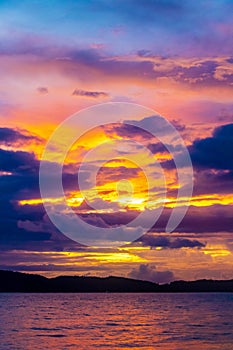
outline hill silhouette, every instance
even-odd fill
[[[61,276],[53,278],[47,278],[40,275],[23,273],[3,270],[0,270],[0,292],[81,292],[150,292],[163,292],[167,293],[186,292],[233,292],[233,280],[211,280],[183,281],[177,281],[161,285],[151,282],[112,276],[103,278],[99,277]]]

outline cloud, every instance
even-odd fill
[[[17,172],[26,173],[27,171],[34,172],[38,172],[39,168],[39,161],[35,158],[34,154],[22,151],[12,151],[0,149],[0,170],[3,171],[7,171],[16,173]]]
[[[59,241],[53,235],[54,230],[45,223],[39,225],[45,213],[42,205],[31,205],[20,206],[16,204],[18,200],[40,198],[38,175],[39,167],[39,161],[33,153],[1,149],[0,154],[0,171],[12,173],[0,176],[0,183],[1,193],[4,203],[1,207],[2,216],[1,225],[3,232],[1,236],[2,241],[10,243],[31,242]],[[211,137],[195,141],[191,147],[191,157],[196,151],[196,169],[194,194],[208,193],[212,194],[216,193],[232,193],[232,171],[221,169],[208,169],[211,156],[215,161],[214,165],[217,166],[219,161],[214,155],[209,155],[210,149],[200,147],[199,143],[207,141],[215,145],[215,154],[217,147],[222,150],[222,143],[232,146],[232,123],[215,129]],[[191,232],[202,233],[215,232],[227,231],[232,232],[233,228],[232,221],[232,206],[211,205],[211,204],[201,208],[190,207],[186,215],[176,232]],[[104,201],[100,206],[106,209],[106,213],[94,213],[82,219],[98,227],[114,227],[115,225],[126,224],[139,213],[134,210],[129,210],[125,213],[118,212],[118,207],[114,208],[115,213],[107,212],[109,208]],[[146,235],[141,238],[141,244],[153,247],[159,246],[165,249],[178,249],[183,247],[192,248],[200,248],[205,245],[196,239],[156,237],[152,235]],[[7,144],[29,140],[32,136],[25,131],[7,128],[0,128],[0,139]],[[115,181],[121,178],[126,171],[125,167],[116,167],[112,173],[112,168],[102,168],[101,184],[104,177],[108,181]],[[165,209],[161,216],[153,228],[153,232],[163,232],[172,209]],[[68,166],[64,168],[63,179],[69,190],[78,189],[75,174],[67,172]],[[149,144],[154,152],[163,152],[162,144]],[[132,168],[127,173],[127,177],[137,176],[137,169]],[[83,205],[78,209],[83,216],[88,208]],[[230,163],[224,153],[223,157],[226,165]],[[138,135],[137,127],[132,126],[133,132]],[[201,155],[205,160],[200,167]],[[127,131],[123,128],[120,132],[124,135]],[[227,156],[231,154],[232,150],[226,150]],[[115,125],[117,131],[120,126]],[[147,119],[145,123],[152,122]],[[56,171],[56,163],[53,170]],[[113,208],[112,203],[108,206]]]
[[[95,98],[108,97],[109,95],[105,92],[92,91],[88,91],[77,89],[75,89],[72,94],[72,95],[76,96],[87,97]]]
[[[211,205],[211,200],[208,206],[208,199],[207,202],[204,206],[198,207],[190,206],[185,216],[182,221],[176,229],[176,232],[185,233],[201,233],[204,238],[206,233],[223,232],[233,232],[233,226],[232,215],[233,205]],[[173,210],[169,208],[165,208],[162,214],[151,230],[151,232],[164,232],[167,223],[172,211]]]
[[[189,233],[200,234],[203,239],[210,233],[233,232],[233,224],[232,217],[233,205],[221,205],[219,204],[211,205],[211,203],[201,207],[190,206],[186,214],[181,223],[177,227],[175,232],[184,234],[186,239],[186,237]],[[194,248],[192,247],[200,248],[205,246],[205,242],[194,239],[190,241],[176,240],[174,236],[168,238],[161,235],[165,230],[168,220],[172,212],[172,208],[165,208],[159,218],[150,231],[150,233],[144,235],[137,241],[146,246],[156,247],[157,246],[170,249],[175,249],[183,247],[187,247]],[[116,211],[112,213],[107,212],[103,213],[96,213],[96,219],[99,215],[109,227],[119,225],[126,225],[137,217],[141,213],[136,210],[128,210],[126,212]],[[88,210],[89,208],[85,206],[83,210]],[[157,232],[157,235],[152,234]],[[81,211],[79,213],[83,215]],[[83,220],[86,220],[85,216]]]
[[[193,163],[196,168],[208,168],[212,169],[233,170],[233,124],[227,124],[216,128],[213,133],[212,137],[209,137],[204,139],[196,140],[189,149],[191,157]]]
[[[0,187],[1,197],[0,206],[1,216],[0,220],[1,232],[0,237],[1,249],[7,249],[14,248],[33,250],[44,250],[48,248],[64,250],[64,243],[61,239],[62,235],[58,231],[48,220],[44,221],[45,211],[43,205],[26,205],[22,206],[18,204],[18,200],[40,198],[39,183],[39,161],[33,153],[0,149],[0,169],[4,174],[0,176]],[[14,140],[22,136],[15,133],[8,133],[4,132],[4,139],[7,141],[12,134]],[[69,247],[75,244],[66,237],[66,246]]]
[[[195,172],[194,184],[194,188],[193,195],[195,195],[212,194],[213,192],[217,194],[231,194],[232,192],[233,176],[233,171],[224,170],[208,169],[202,169],[200,170]]]
[[[200,248],[205,246],[206,245],[197,240],[192,240],[184,238],[177,238],[173,239],[173,238],[170,239],[164,236],[155,236],[151,234],[145,234],[136,241],[139,242],[143,242],[141,243],[145,246],[156,247],[161,247],[167,249],[167,248],[172,249],[179,249],[184,247],[187,248]]]
[[[1,211],[3,215],[0,221],[1,227],[0,242],[0,246],[2,250],[6,245],[9,248],[13,249],[17,247],[23,247],[27,243],[31,242],[31,249],[36,248],[37,250],[38,241],[40,245],[40,243],[49,241],[51,236],[51,232],[35,231],[28,231],[18,226],[17,219],[22,215],[14,206],[9,204],[10,203],[5,203],[6,208],[7,206],[8,211],[3,209]],[[28,217],[30,218],[30,214],[28,213]]]
[[[33,153],[22,151],[16,151],[0,149],[0,170],[2,173],[0,177],[0,184],[1,194],[10,200],[17,200],[35,198],[40,198],[39,181],[39,170],[40,162]],[[67,167],[64,165],[63,180],[66,190],[78,190],[77,183],[77,179],[75,173],[71,174],[67,171]],[[51,194],[55,196],[57,192],[57,189],[54,184],[53,177],[48,174],[47,177],[48,184]],[[57,170],[57,163],[50,163],[50,167],[55,173]]]
[[[114,134],[115,134],[125,139],[130,139],[139,140],[147,140],[154,137],[154,136],[145,130],[135,125],[132,125],[132,121],[131,120],[129,125],[127,122],[121,123],[114,123],[110,125],[102,126],[102,127],[106,133],[110,136]]]
[[[101,218],[102,217],[97,215],[91,214],[89,215],[80,215],[80,216],[84,221],[90,225],[91,225],[97,228],[107,228],[111,227]]]
[[[11,203],[8,201],[4,201],[4,205],[0,205],[0,209],[2,214],[0,221],[1,228],[0,241],[0,251],[15,249],[31,251],[60,251],[79,248],[79,244],[72,241],[59,232],[49,220],[45,214],[45,211],[43,205],[31,206],[27,205],[23,206],[19,206],[15,203]]]
[[[134,268],[128,273],[128,277],[136,279],[148,281],[161,284],[168,283],[174,280],[175,280],[174,273],[168,270],[164,271],[157,271],[155,266],[154,265],[144,264],[140,264],[138,268]]]
[[[118,166],[114,167],[114,172],[112,167],[103,167],[105,166],[101,167],[98,173],[98,177],[96,181],[97,186],[101,186],[107,183],[115,182],[119,181],[123,179],[127,179],[130,180],[131,178],[135,178],[140,175],[140,169],[138,168],[133,168],[122,166]]]
[[[52,263],[38,264],[33,263],[33,265],[28,265],[20,263],[21,264],[12,265],[0,264],[0,270],[4,270],[23,271],[53,271],[61,272],[68,271],[77,272],[96,271],[107,271],[109,267],[99,266],[100,265],[92,266],[88,265],[84,266],[70,265],[63,264],[63,265],[58,263],[57,265]],[[30,260],[31,262],[33,259],[33,255]],[[51,252],[52,255],[55,252]],[[86,272],[85,275],[87,275]]]
[[[38,87],[37,90],[38,93],[42,95],[45,95],[49,93],[47,92],[49,92],[47,87]]]
[[[38,143],[42,141],[43,140],[39,137],[38,136],[29,134],[30,133],[24,130],[16,129],[14,129],[5,127],[1,127],[0,130],[0,144],[2,144],[8,146],[16,145],[18,146],[22,145],[26,143],[32,142],[36,142]]]
[[[222,125],[214,129],[212,136],[205,138],[195,140],[188,148],[194,169],[197,171],[208,169],[211,170],[222,170],[231,172],[233,169],[233,123],[230,124]],[[168,169],[174,168],[174,164],[173,160],[168,160],[163,162],[163,166]],[[149,146],[152,147],[152,151],[154,146]],[[176,149],[179,150],[179,147]],[[179,156],[182,157],[182,154]],[[182,161],[182,158],[179,159]]]
[[[163,154],[169,154],[169,153],[164,144],[160,142],[156,142],[158,143],[154,143],[148,144],[148,146],[149,150],[154,154],[160,153]],[[176,151],[180,149],[180,147],[178,146],[169,145],[169,147],[171,150],[172,151]]]
[[[146,79],[156,79],[165,78],[171,81],[194,86],[210,86],[218,84],[220,86],[231,86],[233,72],[232,63],[228,62],[231,56],[227,56],[212,58],[204,57],[200,58],[195,56],[193,57],[186,57],[178,56],[180,57],[169,56],[165,57],[153,54],[153,52],[144,52],[140,51],[134,55],[125,55],[102,58],[107,64],[106,70],[110,66],[118,66],[122,72],[126,69],[126,75],[132,75],[136,66],[138,70],[137,76]],[[144,77],[143,76],[143,71],[145,72]]]
[[[155,149],[155,152],[166,152],[166,147],[162,143],[158,142],[155,144],[149,142],[155,142],[156,137],[164,137],[169,136],[169,140],[171,140],[172,136],[176,137],[176,130],[181,132],[185,130],[185,127],[176,120],[172,120],[171,123],[174,127],[173,129],[168,122],[164,118],[159,115],[151,115],[153,116],[146,117],[140,120],[126,120],[122,123],[113,123],[102,127],[106,133],[110,136],[115,134],[125,139],[135,140],[144,144],[148,144],[148,148],[153,152]],[[168,144],[173,150],[177,150],[178,145],[172,146],[174,145]],[[174,138],[173,142],[176,143]]]

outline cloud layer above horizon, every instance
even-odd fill
[[[59,271],[102,275],[115,274],[139,278],[145,274],[149,280],[166,282],[177,278],[232,278],[233,252],[233,104],[232,96],[233,80],[233,31],[232,18],[233,4],[230,0],[193,2],[173,0],[126,1],[100,0],[62,1],[54,0],[47,2],[23,0],[19,2],[1,0],[0,5],[0,124],[0,176],[1,202],[0,267],[26,271],[36,271],[53,275]],[[82,219],[97,227],[113,227],[126,224],[140,212],[149,210],[145,178],[140,168],[124,159],[127,152],[119,150],[119,159],[104,163],[97,176],[98,200],[86,183],[86,193],[91,202],[85,201],[78,188],[76,175],[82,158],[87,151],[108,140],[133,140],[144,144],[160,163],[166,175],[167,187],[167,197],[161,217],[147,234],[126,247],[107,249],[88,248],[70,240],[59,232],[52,224],[45,213],[39,191],[39,168],[41,156],[46,142],[54,129],[71,114],[96,104],[106,102],[128,102],[146,106],[165,116],[178,130],[188,148],[194,169],[194,189],[187,214],[174,233],[167,235],[164,231],[177,195],[177,176],[171,155],[161,143],[135,127],[117,123],[108,127],[100,127],[86,135],[69,153],[63,170],[63,183],[68,203]],[[157,203],[164,190],[156,174],[157,170],[148,164],[147,168],[154,180],[153,201]],[[154,117],[152,112],[147,121],[143,115],[132,115],[135,125],[142,126]],[[134,202],[127,202],[124,198],[131,190],[126,181],[133,183],[134,190]],[[87,172],[92,173],[99,165],[101,157],[88,163]],[[80,121],[80,130],[88,128],[88,122]],[[116,184],[123,179],[121,191],[116,193]],[[53,196],[47,200],[53,202],[57,200],[55,190]],[[187,206],[187,199],[183,198],[179,206]],[[139,147],[134,158],[141,159]],[[177,144],[173,151],[180,153]],[[124,120],[123,113],[118,120]]]

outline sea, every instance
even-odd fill
[[[0,350],[41,350],[50,349],[54,350],[67,349],[87,350],[92,349],[149,349],[183,350],[224,349],[229,350],[233,349],[233,293],[178,293],[173,294],[157,293],[55,293],[48,294],[25,293],[0,293]]]

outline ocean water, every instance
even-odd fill
[[[35,294],[1,293],[0,298],[0,350],[39,350],[50,349],[54,350],[67,349],[148,349],[185,350],[220,349],[233,350],[233,294],[227,293],[211,293],[203,294],[199,293],[185,294],[112,294],[108,293],[96,294]]]

